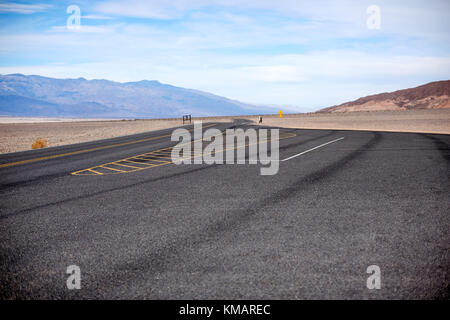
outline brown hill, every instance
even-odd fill
[[[364,111],[396,110],[419,109],[427,109],[450,108],[450,80],[433,82],[418,87],[396,91],[388,93],[384,93],[363,97],[351,102],[344,103],[340,105],[330,107],[319,110],[318,112],[341,112]]]

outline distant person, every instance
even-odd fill
[[[262,122],[262,116],[259,116],[259,118],[258,123],[261,124]]]

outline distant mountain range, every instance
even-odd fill
[[[185,114],[191,114],[195,117],[204,116],[214,116],[268,114],[276,114],[279,109],[274,107],[251,105],[205,92],[163,84],[155,80],[150,81],[146,80],[123,83],[105,80],[87,80],[83,78],[73,79],[58,79],[33,75],[11,74],[9,75],[0,75],[0,116],[23,116],[97,118],[166,118],[179,117]],[[423,109],[450,108],[450,80],[429,83],[418,87],[387,93],[372,95],[349,102],[319,110],[320,113],[335,112]]]
[[[340,112],[363,111],[399,110],[416,109],[425,109],[450,108],[450,80],[433,82],[417,87],[408,89],[400,90],[394,92],[377,94],[364,97],[351,102],[344,103],[339,105],[326,108],[320,110],[317,112]]]
[[[33,75],[12,74],[8,75],[0,75],[0,115],[7,116],[34,116],[57,117],[100,118],[162,118],[179,117],[185,114],[190,114],[194,116],[237,115],[244,115],[264,113],[274,113],[278,111],[269,107],[256,106],[229,99],[201,91],[182,88],[147,80],[122,83],[105,80],[87,80],[83,78],[73,79],[57,79]]]

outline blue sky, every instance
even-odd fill
[[[355,99],[365,95],[417,86],[432,81],[450,79],[450,0],[407,1],[361,0],[357,1],[233,0],[146,0],[114,1],[0,1],[0,74],[14,73],[35,74],[60,78],[108,79],[117,81],[156,80],[174,85],[202,90],[250,103],[281,106],[284,110],[305,112]],[[66,12],[68,5],[77,5],[81,11],[81,24],[79,29],[68,29],[66,21],[70,15]],[[380,29],[367,28],[367,21],[372,15],[366,11],[371,4],[380,8]]]

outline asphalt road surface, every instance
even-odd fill
[[[280,140],[279,174],[269,176],[260,175],[261,164],[187,164],[177,165],[161,161],[161,165],[148,167],[144,164],[120,168],[119,160],[153,152],[175,145],[170,139],[172,129],[75,145],[0,155],[0,298],[7,299],[250,299],[448,299],[450,278],[450,135],[348,131],[280,129],[280,133],[291,137]],[[79,266],[81,271],[81,289],[68,290],[66,268],[71,265]],[[381,289],[367,289],[367,267],[378,265],[381,273]],[[242,121],[233,123],[207,124],[222,130],[236,126],[246,129],[257,126]],[[116,175],[100,165],[116,162]]]

